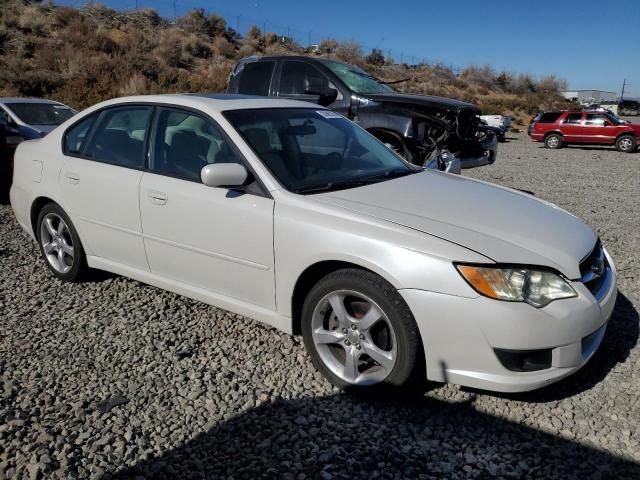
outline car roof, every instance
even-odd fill
[[[51,100],[38,98],[20,97],[0,97],[0,104],[19,103],[35,103],[46,104],[65,105],[60,102],[55,101]]]
[[[176,94],[142,95],[116,98],[97,104],[102,107],[131,103],[145,103],[166,104],[196,108],[207,108],[219,112],[231,110],[236,110],[270,108],[312,108],[318,110],[325,108],[316,104],[296,100],[282,99],[270,97],[217,93],[181,93]]]

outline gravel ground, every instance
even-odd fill
[[[608,148],[567,148],[557,151],[545,150],[522,134],[512,134],[510,142],[500,145],[499,163],[464,174],[528,191],[575,213],[597,230],[618,264],[620,296],[602,347],[586,367],[562,383],[528,394],[500,395],[447,385],[433,385],[422,399],[364,400],[337,392],[314,370],[300,340],[280,333],[255,322],[127,279],[104,274],[80,285],[61,284],[48,274],[34,247],[18,227],[8,206],[0,206],[0,394],[0,478],[311,478],[640,478],[640,350],[638,346],[640,299],[640,188],[640,152],[626,156]]]

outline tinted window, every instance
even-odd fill
[[[574,113],[567,115],[567,116],[564,122],[566,124],[580,124],[581,122],[582,117],[582,113]]]
[[[6,106],[12,110],[23,122],[29,125],[59,125],[73,116],[76,112],[64,105],[41,103],[10,103]]]
[[[585,122],[585,125],[600,126],[604,125],[605,121],[605,117],[601,114],[587,114]]]
[[[89,130],[98,116],[98,114],[94,114],[80,121],[66,131],[64,139],[64,151],[68,154],[80,154],[81,151]]]
[[[225,115],[279,181],[288,189],[298,193],[307,193],[353,187],[385,180],[414,173],[418,170],[403,161],[387,147],[355,124],[333,112],[326,110],[279,108],[227,111]]]
[[[279,90],[279,94],[284,95],[288,94],[297,95],[305,94],[310,88],[314,90],[318,87],[320,89],[326,89],[330,86],[327,78],[314,66],[306,62],[294,61],[285,61],[282,67]]]
[[[159,112],[154,142],[150,168],[153,172],[199,182],[201,169],[207,164],[216,163],[240,163],[239,158],[217,125],[204,117],[188,112],[169,109],[164,109]]]
[[[133,106],[110,109],[102,112],[98,120],[97,127],[82,152],[87,157],[103,162],[131,168],[144,168],[144,141],[152,111],[152,107],[142,106]]]
[[[232,78],[230,86],[230,92],[252,95],[268,96],[270,83],[275,64],[275,61],[258,61],[244,64],[240,71]]]
[[[562,112],[546,112],[548,113],[543,113],[539,119],[536,121],[539,123],[552,123],[556,121],[560,116]]]

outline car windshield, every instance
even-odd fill
[[[64,105],[44,103],[8,103],[7,106],[15,115],[19,117],[21,121],[28,125],[50,125],[55,126],[59,125],[73,116],[76,112],[69,107]]]
[[[324,61],[324,64],[334,73],[353,91],[357,93],[382,93],[393,92],[394,90],[377,78],[355,66],[338,62],[330,61]]]
[[[386,146],[364,130],[342,116],[329,110],[301,108],[257,109],[224,111],[225,116],[284,187],[291,191],[303,194],[357,187],[415,173],[423,170],[407,163]]]

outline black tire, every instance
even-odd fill
[[[562,147],[564,142],[563,141],[563,137],[559,134],[554,133],[547,135],[544,140],[544,144],[546,148],[553,149],[558,149]]]
[[[391,148],[394,152],[400,156],[405,160],[410,163],[414,163],[415,157],[411,151],[405,143],[400,137],[395,134],[384,131],[374,131],[373,135],[380,141]]]
[[[78,282],[86,275],[88,268],[86,261],[86,256],[79,236],[74,226],[68,216],[60,206],[54,203],[48,203],[40,210],[36,224],[35,232],[42,257],[49,270],[60,280],[68,282]],[[67,229],[60,236],[66,238],[66,242],[73,247],[73,256],[70,261],[68,255],[65,260],[70,268],[66,271],[61,271],[57,270],[49,259],[44,247],[42,237],[42,230],[45,219],[56,216],[62,219],[66,225]]]
[[[426,381],[424,353],[417,324],[407,304],[395,288],[380,276],[368,271],[353,268],[335,271],[320,280],[311,290],[305,300],[302,311],[302,332],[305,345],[316,368],[335,386],[356,393],[386,393],[401,389],[407,393],[423,393]],[[361,293],[372,299],[382,311],[393,328],[396,340],[395,363],[388,376],[377,384],[362,386],[347,382],[332,372],[322,359],[316,347],[312,334],[312,319],[317,307],[326,296],[341,290],[348,290]]]
[[[633,135],[622,135],[616,139],[615,147],[619,152],[628,153],[632,153],[636,149],[637,145],[636,140]]]

